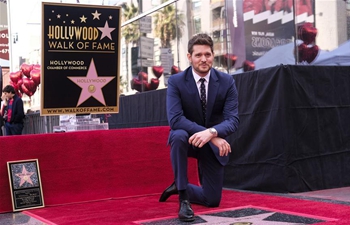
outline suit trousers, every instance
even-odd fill
[[[200,149],[188,143],[189,135],[185,130],[171,130],[169,139],[169,143],[171,146],[171,160],[175,178],[175,182],[178,190],[187,190],[190,202],[203,205],[210,207],[215,207],[219,206],[221,200],[224,174],[224,167],[217,159],[213,151],[208,143]],[[188,161],[187,157],[195,157],[198,161],[198,165],[201,176],[201,186],[194,185],[189,183],[187,175]]]
[[[5,124],[6,136],[13,135],[21,135],[24,127],[25,126],[21,123],[12,123],[6,122]]]

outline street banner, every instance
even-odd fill
[[[8,22],[7,15],[8,17],[7,10],[7,1],[5,0],[1,0],[0,3],[0,66],[4,67],[8,67],[10,66],[9,55],[9,39],[8,26]]]
[[[121,15],[121,8],[116,6],[109,6],[74,4],[52,3],[42,2],[42,50],[41,83],[41,115],[84,114],[107,114],[119,112],[120,61]]]

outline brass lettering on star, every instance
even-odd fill
[[[107,82],[106,79],[87,79],[83,78],[81,79],[77,79],[77,83],[103,83]]]

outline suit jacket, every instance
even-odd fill
[[[10,123],[19,123],[23,124],[24,122],[25,115],[24,113],[23,102],[21,98],[16,95],[14,95],[13,99],[12,108],[12,112],[11,116]],[[7,110],[8,106],[7,107],[6,105],[5,110]]]
[[[194,79],[192,71],[192,67],[188,67],[187,69],[177,74],[171,76],[168,81],[167,96],[167,114],[169,125],[172,130],[181,129],[187,131],[190,136],[197,132],[202,131],[210,127],[214,127],[217,131],[219,137],[225,138],[236,131],[239,123],[238,110],[238,95],[234,80],[232,76],[221,72],[212,68],[208,88],[207,103],[206,120],[204,120],[202,112],[200,98],[197,86]],[[228,156],[219,156],[219,149],[210,142],[209,144],[221,164],[226,165],[229,159]]]

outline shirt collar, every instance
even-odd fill
[[[197,83],[198,83],[200,78],[202,78],[201,76],[200,76],[192,69],[193,76],[196,82]],[[205,78],[208,83],[210,76],[210,74],[211,70],[209,70],[208,74],[204,77],[203,78]]]

